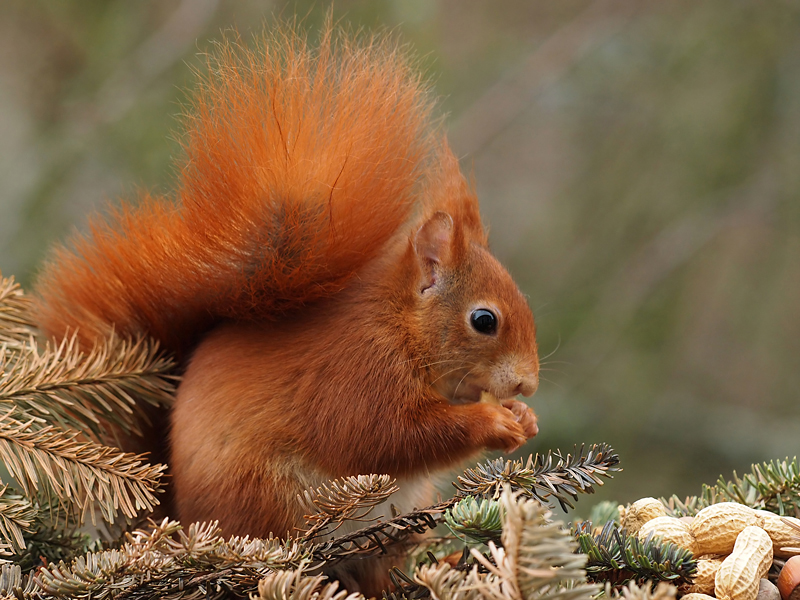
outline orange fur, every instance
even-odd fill
[[[316,52],[294,33],[278,34],[263,41],[254,52],[227,42],[209,62],[208,74],[200,84],[187,124],[186,150],[177,205],[146,196],[137,208],[123,206],[106,221],[93,221],[89,238],[78,239],[71,250],[58,250],[40,278],[40,321],[45,332],[56,337],[76,328],[84,344],[107,334],[111,324],[122,334],[150,333],[172,350],[183,351],[220,318],[261,318],[337,292],[408,218],[440,143],[430,122],[431,98],[400,52],[387,41],[376,40],[362,46],[327,29]]]
[[[404,503],[418,503],[430,493],[424,478],[483,449],[514,449],[537,432],[535,415],[514,396],[533,393],[539,380],[534,318],[511,277],[489,252],[476,200],[445,140],[430,121],[431,100],[403,56],[384,41],[362,47],[328,29],[315,52],[291,31],[271,39],[254,52],[223,44],[199,90],[188,126],[185,161],[177,204],[147,198],[138,209],[122,208],[110,221],[93,226],[92,237],[78,241],[73,251],[59,250],[40,282],[42,327],[53,336],[75,328],[87,344],[113,328],[129,336],[147,332],[183,355],[186,369],[171,417],[170,465],[177,516],[186,521],[217,519],[230,534],[282,535],[303,524],[296,494],[329,478],[365,473],[390,473],[412,487]],[[348,570],[365,591],[376,593],[387,581],[384,560]],[[475,309],[488,309],[497,315],[497,331],[483,334],[470,323]],[[498,404],[477,402],[485,391],[500,399]]]

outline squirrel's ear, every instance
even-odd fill
[[[449,262],[452,251],[453,231],[454,227],[452,217],[444,212],[437,212],[423,224],[418,231],[415,238],[415,251],[422,267],[423,277],[421,291],[425,291],[436,283],[436,267]]]

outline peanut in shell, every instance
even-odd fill
[[[800,546],[800,531],[787,524],[783,519],[794,523],[800,527],[800,519],[789,517],[781,517],[777,515],[771,514],[768,516],[763,516],[758,524],[762,528],[767,532],[773,543],[773,550],[774,556],[781,558],[787,558],[799,553],[795,551],[785,551],[781,549],[785,547]]]
[[[772,541],[764,530],[756,526],[746,526],[737,537],[732,553],[724,559],[715,577],[715,594],[718,600],[756,600],[759,588],[760,579],[766,576],[773,561]]]
[[[650,534],[661,537],[664,541],[668,541],[694,553],[695,541],[688,524],[675,517],[664,516],[662,517],[657,517],[648,521],[639,529],[638,536],[640,540],[645,540]]]
[[[658,517],[666,516],[666,511],[663,505],[658,499],[647,497],[638,500],[627,507],[621,520],[621,525],[631,534],[636,534],[644,523]]]
[[[690,593],[694,593],[707,594],[713,596],[715,591],[715,582],[716,574],[719,570],[723,562],[723,558],[716,558],[712,559],[697,559],[697,569],[692,584],[684,589]]]
[[[753,509],[741,504],[730,502],[723,502],[706,507],[697,513],[689,527],[695,539],[695,555],[712,554],[728,554],[732,551],[738,535],[745,528],[756,524],[759,518]]]

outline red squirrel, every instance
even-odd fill
[[[510,275],[490,253],[475,193],[465,179],[433,113],[435,101],[404,52],[382,37],[359,42],[329,26],[314,49],[292,28],[273,33],[248,51],[235,42],[223,42],[211,58],[186,118],[185,148],[175,200],[146,196],[136,207],[125,205],[51,257],[38,281],[38,319],[45,334],[56,337],[75,331],[84,347],[109,334],[153,336],[179,357],[185,369],[171,413],[169,465],[175,516],[186,522],[218,519],[226,534],[284,535],[304,523],[297,493],[334,477],[383,472],[397,477],[402,492],[390,501],[402,511],[431,502],[430,475],[486,449],[514,450],[537,433],[536,416],[516,395],[531,396],[538,384],[538,362],[533,315]]]

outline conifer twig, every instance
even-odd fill
[[[403,577],[409,584],[402,587],[402,597],[423,598],[429,597],[438,600],[525,600],[531,599],[566,600],[590,599],[598,590],[598,586],[586,584],[586,574],[583,568],[587,557],[575,552],[577,545],[573,537],[559,523],[549,520],[550,513],[538,501],[524,497],[523,492],[512,493],[508,485],[499,499],[502,517],[502,534],[499,546],[489,540],[489,555],[482,554],[474,547],[470,552],[473,561],[471,569],[453,568],[445,562],[421,566],[416,569],[413,580]]]
[[[691,583],[698,565],[690,552],[672,543],[664,541],[651,535],[643,541],[634,535],[630,535],[614,521],[608,521],[600,533],[592,536],[592,523],[584,522],[577,525],[574,532],[579,544],[581,552],[587,556],[586,570],[590,581],[607,582],[617,589],[631,580],[641,583],[648,581],[666,581],[675,585]]]
[[[782,461],[772,461],[751,465],[751,472],[739,477],[735,471],[730,481],[721,476],[714,486],[703,485],[700,496],[690,496],[683,500],[675,496],[661,499],[668,512],[675,516],[692,516],[702,509],[712,504],[728,501],[743,504],[756,509],[766,510],[781,515],[800,517],[800,467],[796,456],[790,462],[788,458]]]
[[[483,594],[483,589],[486,584],[477,568],[473,568],[466,572],[452,568],[447,562],[425,565],[421,565],[415,570],[413,581],[417,587],[407,586],[402,595],[395,595],[394,599],[414,597],[419,599],[432,598],[438,600],[477,600],[487,598]]]
[[[492,563],[475,548],[470,549],[474,559],[497,578],[486,577],[487,585],[481,590],[484,597],[496,600],[542,598],[550,600],[589,600],[598,590],[597,586],[586,584],[586,573],[583,568],[586,563],[586,556],[575,552],[577,544],[572,536],[559,523],[549,520],[548,514],[539,502],[523,498],[520,492],[514,494],[508,485],[500,497],[503,516],[502,548],[490,541],[488,544],[492,559]]]
[[[5,347],[6,351],[18,351],[30,346],[37,327],[31,317],[31,303],[13,277],[0,278],[0,347]]]
[[[483,495],[491,498],[505,484],[542,503],[550,496],[555,496],[563,506],[572,504],[563,496],[567,494],[577,498],[578,492],[593,493],[593,483],[602,484],[600,477],[612,477],[611,472],[619,470],[619,458],[607,444],[599,444],[585,450],[583,446],[572,455],[563,458],[560,452],[550,452],[544,457],[530,455],[526,463],[499,459],[466,471],[455,485],[458,493],[453,498],[425,508],[414,510],[391,519],[373,524],[346,535],[314,546],[314,562],[328,562],[340,560],[356,555],[364,556],[385,553],[390,546],[409,543],[413,536],[434,528],[443,521],[445,512],[467,495]]]
[[[144,339],[131,342],[114,336],[98,345],[87,354],[79,350],[76,336],[70,336],[53,348],[48,343],[42,351],[31,345],[19,353],[9,352],[0,356],[0,407],[14,408],[12,417],[18,420],[33,420],[32,426],[57,425],[64,429],[77,429],[99,441],[109,433],[104,423],[112,423],[128,433],[140,434],[141,409],[137,402],[167,406],[171,404],[175,388],[173,375],[174,361],[158,351],[157,343]]]
[[[43,596],[37,591],[37,587],[31,575],[23,576],[22,570],[19,565],[13,564],[2,564],[0,567],[0,598],[6,599],[23,600],[40,600]]]
[[[502,532],[502,524],[501,509],[499,501],[487,499],[476,500],[473,496],[468,496],[460,500],[444,513],[444,519],[446,526],[460,539],[466,537],[483,544],[491,540],[499,543]]]
[[[390,547],[399,547],[410,544],[413,537],[436,527],[441,520],[444,512],[457,500],[452,499],[436,505],[402,514],[387,521],[380,521],[351,533],[315,545],[313,549],[314,564],[330,564],[355,556],[367,556],[387,553]]]
[[[506,484],[511,485],[512,490],[520,490],[546,504],[551,497],[556,499],[563,510],[574,507],[567,497],[577,500],[578,492],[594,493],[593,485],[603,485],[603,478],[611,478],[611,472],[618,471],[619,458],[607,444],[597,444],[584,451],[583,445],[564,458],[560,451],[550,451],[545,455],[531,455],[525,463],[520,460],[505,460],[500,458],[466,471],[455,485],[461,497],[468,495],[497,498]]]
[[[304,570],[305,564],[296,569],[284,571],[277,571],[269,574],[258,583],[258,596],[250,596],[254,600],[363,600],[365,595],[358,593],[349,593],[345,590],[339,590],[339,583],[335,581],[328,583],[323,575],[305,575]]]
[[[91,442],[76,441],[79,432],[63,432],[48,426],[38,430],[31,430],[31,421],[22,423],[4,415],[0,420],[0,456],[12,476],[17,480],[25,496],[32,498],[41,492],[50,500],[54,499],[67,520],[76,515],[83,520],[87,513],[94,519],[94,505],[98,506],[104,519],[113,523],[119,510],[126,518],[134,518],[139,511],[151,511],[159,502],[156,495],[160,490],[160,482],[165,466],[145,464],[143,457]]]
[[[8,485],[3,485],[0,491],[0,539],[17,553],[25,550],[26,546],[24,534],[33,532],[32,526],[37,514],[37,510],[28,499],[11,492]]]
[[[648,581],[640,585],[633,580],[620,589],[614,589],[610,584],[606,583],[604,591],[607,598],[619,598],[622,600],[675,600],[678,591],[676,587],[666,582],[659,582],[654,588],[652,583]]]
[[[308,550],[303,544],[290,540],[283,542],[275,538],[263,540],[238,537],[223,539],[216,522],[191,525],[184,531],[179,523],[165,519],[151,531],[140,530],[128,535],[128,541],[118,549],[88,554],[74,560],[70,566],[63,563],[38,569],[35,579],[40,589],[49,594],[80,599],[122,599],[222,598],[233,592],[242,597],[256,590],[259,580],[276,570],[294,569],[308,561]]]
[[[120,549],[87,554],[72,561],[38,569],[36,579],[43,592],[82,599],[112,597],[119,599],[221,597],[230,591],[240,595],[255,592],[258,581],[276,570],[303,569],[290,575],[273,575],[261,592],[266,597],[282,590],[297,600],[357,600],[353,596],[323,583],[321,579],[307,575],[347,558],[371,556],[413,543],[412,537],[435,527],[443,518],[444,511],[462,498],[457,497],[427,508],[400,515],[384,522],[373,523],[356,532],[311,546],[302,540],[287,541],[240,538],[222,539],[216,524],[192,525],[184,532],[178,523],[164,521],[152,532],[137,531]],[[533,560],[560,560],[564,576],[574,574],[576,561],[585,560],[573,552],[575,542],[569,536],[554,546],[552,536],[562,539],[564,534],[534,518],[539,501],[522,498],[527,494],[523,489],[514,498],[515,503],[528,502],[518,517],[510,517],[509,523],[519,532],[502,542],[516,548],[516,570],[536,571]],[[460,582],[471,580],[486,585],[487,569],[479,565],[473,575],[459,571],[450,578],[455,599],[473,595]],[[560,585],[549,571],[534,582],[523,578],[516,584],[519,589],[543,590],[545,585],[554,585],[553,593],[561,594]],[[610,453],[593,453],[591,462],[583,455],[584,462],[600,469],[605,464],[615,467],[617,458]],[[366,494],[370,503],[383,498],[394,486],[393,481],[376,476],[380,492],[375,495]],[[348,499],[348,493],[340,497],[333,489],[344,490],[341,483],[320,488],[318,499]],[[567,593],[562,600],[584,595],[584,590]],[[577,490],[590,491],[592,487],[575,483]],[[564,472],[565,482],[574,475]],[[540,535],[548,543],[537,544]],[[506,589],[496,582],[494,590]],[[371,488],[364,479],[364,491]]]
[[[305,517],[307,530],[302,532],[304,540],[309,540],[324,533],[329,535],[346,521],[364,521],[375,506],[383,502],[392,494],[398,490],[395,480],[387,475],[373,475],[352,476],[334,480],[316,489],[306,490],[298,499],[302,506],[312,513]],[[327,528],[332,523],[336,523],[332,529]]]
[[[12,559],[26,573],[43,564],[53,564],[62,561],[69,561],[81,554],[91,551],[95,551],[102,548],[101,540],[81,531],[77,526],[64,527],[62,523],[48,516],[48,508],[36,506],[37,512],[32,532],[26,532],[24,536],[26,547],[22,552],[16,551]]]

